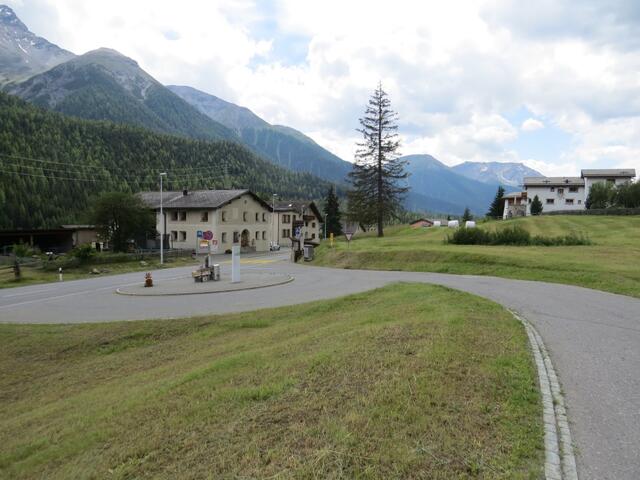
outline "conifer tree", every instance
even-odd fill
[[[328,235],[332,233],[337,236],[342,234],[341,215],[339,201],[335,191],[335,187],[331,185],[328,190],[325,202],[324,210],[326,226],[326,234]]]
[[[506,190],[501,186],[499,186],[495,197],[493,201],[487,214],[488,217],[493,218],[501,218],[503,213],[500,208],[502,199]]]
[[[463,214],[462,219],[463,222],[473,220],[473,216],[471,213],[469,208],[467,207],[466,207]]]
[[[543,210],[543,206],[541,201],[540,200],[537,195],[535,195],[532,201],[530,208],[531,215],[539,215],[541,214]]]
[[[359,121],[361,126],[358,130],[363,136],[363,142],[358,144],[355,163],[349,177],[353,190],[348,194],[350,218],[366,225],[377,224],[377,235],[382,238],[384,222],[394,217],[400,209],[403,198],[408,189],[404,181],[409,176],[405,171],[406,161],[399,159],[399,144],[396,121],[397,113],[393,111],[387,94],[380,83],[370,98],[364,115]]]

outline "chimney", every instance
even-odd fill
[[[188,195],[188,191],[187,188],[184,188],[182,192],[183,194],[183,196],[187,196]]]

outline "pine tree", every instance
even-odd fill
[[[463,222],[469,221],[473,220],[473,216],[471,213],[469,208],[467,207],[466,207],[463,214],[462,219]]]
[[[349,176],[353,189],[349,194],[349,204],[350,218],[366,225],[377,224],[377,235],[382,238],[384,222],[394,217],[401,208],[402,199],[408,188],[403,182],[408,176],[404,169],[407,162],[398,158],[399,143],[396,122],[398,114],[391,109],[391,103],[380,83],[369,100],[364,116],[359,120],[361,127],[358,131],[363,135],[363,142],[358,144],[355,162]]]
[[[499,186],[495,197],[493,201],[487,214],[488,217],[493,218],[501,218],[503,213],[500,207],[502,202],[501,202],[505,192],[505,189],[501,186]]]
[[[337,236],[342,234],[341,219],[341,215],[339,201],[335,191],[335,187],[331,185],[328,190],[325,202],[324,210],[326,226],[326,234],[328,235],[332,233]]]
[[[541,201],[540,200],[537,195],[535,195],[532,201],[530,208],[531,215],[539,215],[541,214],[543,210],[543,206]]]

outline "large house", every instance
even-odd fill
[[[291,238],[295,235],[294,224],[300,225],[301,232],[301,238],[307,243],[318,243],[322,237],[322,230],[323,222],[321,213],[314,202],[284,202],[275,205],[272,229],[272,241],[277,244],[283,246],[290,247],[292,242]]]
[[[248,190],[191,190],[162,192],[163,216],[160,216],[160,192],[143,192],[139,194],[143,201],[156,212],[156,227],[158,232],[162,232],[162,223],[168,244],[165,248],[192,249],[199,253],[206,253],[211,249],[222,254],[234,245],[240,245],[243,251],[269,251],[269,235],[271,227],[271,207],[254,193]]]
[[[544,212],[586,210],[586,202],[591,188],[595,183],[606,182],[616,185],[620,185],[632,181],[636,174],[634,169],[586,169],[581,171],[581,177],[525,177],[523,183],[524,191],[505,195],[503,218],[509,218],[514,216],[529,215],[532,199],[537,195],[542,204]]]

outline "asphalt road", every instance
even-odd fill
[[[488,277],[406,272],[386,272],[330,269],[290,264],[281,257],[247,259],[244,269],[292,274],[296,280],[288,284],[256,290],[175,297],[131,297],[114,294],[117,287],[143,282],[143,273],[136,273],[4,290],[0,290],[0,321],[20,323],[74,323],[180,317],[204,314],[233,312],[300,303],[364,291],[398,281],[435,283],[486,297],[520,313],[536,326],[550,352],[565,393],[572,433],[577,449],[578,470],[581,479],[637,480],[640,476],[640,300],[577,287]],[[189,277],[192,266],[153,272],[156,284],[168,278]]]

